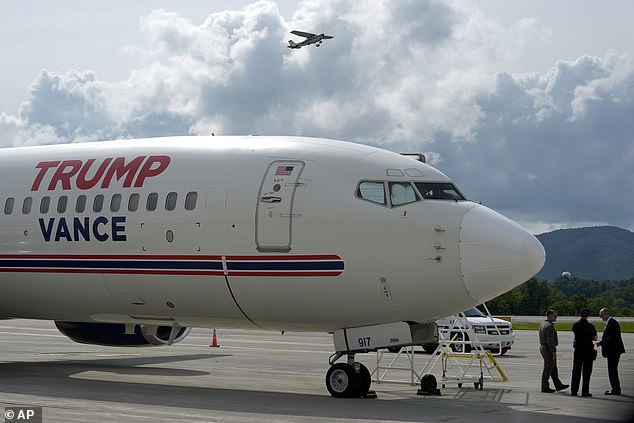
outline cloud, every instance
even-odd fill
[[[377,144],[388,144],[396,140],[431,136],[435,131],[446,130],[456,137],[470,137],[481,115],[473,101],[475,94],[491,82],[492,65],[481,58],[489,55],[489,46],[478,44],[486,37],[502,40],[504,36],[498,29],[496,37],[490,27],[476,25],[468,12],[438,1],[383,2],[321,1],[304,2],[288,23],[282,18],[274,2],[260,1],[237,11],[225,11],[212,14],[199,26],[175,13],[158,10],[141,20],[141,28],[147,41],[146,45],[127,48],[141,63],[125,81],[103,82],[92,71],[42,72],[35,80],[19,114],[24,130],[12,143],[22,145],[39,128],[55,129],[51,142],[193,133],[287,133],[351,138]],[[317,51],[313,46],[297,51],[284,48],[292,28],[332,33],[336,36]]]
[[[476,98],[483,116],[474,134],[475,143],[452,147],[450,143],[434,144],[454,178],[464,181],[463,186],[472,197],[493,203],[495,208],[528,220],[542,219],[548,222],[576,222],[617,225],[630,228],[634,226],[634,202],[628,200],[634,193],[634,144],[632,140],[634,124],[629,116],[634,116],[634,64],[632,56],[610,53],[604,58],[582,57],[573,62],[559,62],[546,75],[518,76],[499,73],[495,90]],[[482,178],[474,179],[471,175],[481,173]],[[483,166],[488,169],[484,172],[477,170]]]
[[[261,0],[239,10],[212,13],[199,25],[173,12],[157,10],[140,20],[145,44],[126,48],[139,62],[124,81],[102,81],[92,70],[42,71],[33,81],[28,96],[16,116],[0,114],[0,135],[4,146],[185,134],[286,134],[330,137],[351,140],[395,150],[423,151],[471,197],[524,222],[597,222],[634,228],[633,175],[634,152],[631,140],[634,111],[634,56],[610,51],[603,57],[584,56],[572,61],[559,61],[545,74],[512,74],[506,71],[532,42],[544,42],[552,34],[535,19],[525,18],[506,28],[467,2],[433,0],[392,2],[315,0],[302,2],[290,20],[284,20],[274,2]],[[293,29],[334,34],[321,46],[292,50],[285,47]]]

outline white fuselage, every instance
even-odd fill
[[[399,321],[430,322],[488,300],[530,279],[543,266],[544,252],[538,241],[521,227],[483,206],[466,200],[426,199],[416,190],[414,199],[389,201],[400,190],[424,182],[451,183],[449,179],[434,168],[407,157],[371,147],[331,140],[287,137],[176,137],[18,148],[0,150],[0,268],[0,318],[31,318],[83,322],[176,323],[181,326],[230,327],[322,331]],[[359,185],[385,187],[385,205],[361,197]]]

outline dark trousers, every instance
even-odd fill
[[[607,357],[607,362],[608,374],[611,387],[613,392],[620,393],[621,389],[620,382],[618,374],[618,366],[620,358],[620,355],[611,355]]]
[[[540,352],[544,360],[544,365],[541,380],[541,389],[544,390],[549,388],[549,379],[552,378],[554,384],[556,389],[562,386],[563,384],[559,378],[558,374],[558,370],[556,360],[557,359],[553,357],[553,353],[549,350],[547,346],[543,345],[540,348]]]
[[[589,388],[591,375],[593,367],[593,362],[592,351],[575,349],[573,356],[573,363],[571,381],[571,393],[576,394],[579,388],[580,380],[583,379],[582,386],[582,394],[588,394],[590,390]]]

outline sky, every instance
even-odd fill
[[[0,148],[18,146],[174,135],[295,135],[341,139],[397,151],[425,152],[429,163],[451,177],[468,197],[502,213],[537,234],[563,228],[608,225],[634,230],[634,43],[634,2],[623,0],[600,2],[586,0],[534,1],[472,0],[369,0],[245,1],[147,0],[99,2],[34,0],[26,2],[3,2],[0,6],[0,50],[4,56],[0,70]],[[310,46],[296,51],[285,47],[293,29],[335,35],[317,48]]]

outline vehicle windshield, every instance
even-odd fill
[[[486,317],[481,311],[474,307],[472,307],[464,312],[465,317]]]

